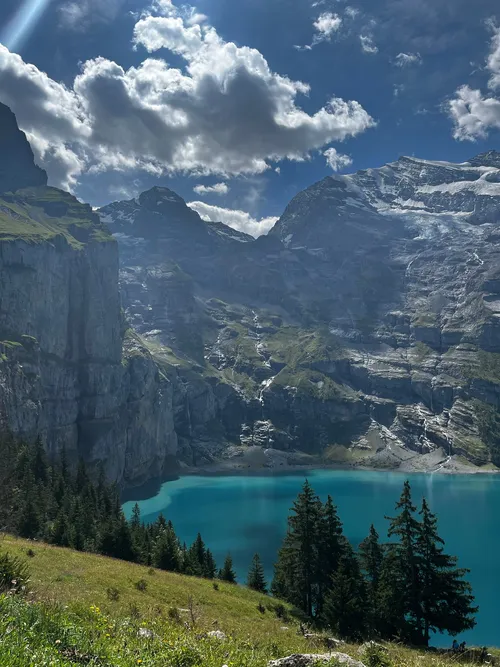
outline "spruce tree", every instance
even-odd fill
[[[267,582],[266,584],[264,569],[259,554],[256,553],[253,557],[249,570],[247,580],[247,586],[252,589],[262,593],[267,593]]]
[[[223,567],[219,572],[219,579],[231,583],[236,583],[236,575],[233,569],[233,563],[232,558],[230,554],[228,554],[225,559]]]
[[[288,519],[288,531],[278,555],[278,560],[275,566],[275,575],[272,585],[273,594],[279,596],[295,605],[308,615],[312,616],[317,604],[319,590],[319,537],[321,530],[322,504],[307,480],[291,509],[291,514]]]
[[[325,599],[323,619],[329,627],[343,639],[354,641],[362,639],[365,635],[367,623],[366,608],[366,595],[363,581],[356,556],[350,548],[341,560],[339,566],[332,578],[332,585]]]
[[[166,527],[161,529],[153,546],[152,553],[152,563],[154,567],[165,570],[175,572],[179,572],[181,568],[179,548],[179,544],[171,523],[168,523]]]
[[[372,523],[369,534],[359,545],[359,556],[361,568],[364,574],[367,583],[366,590],[367,594],[368,622],[370,631],[379,634],[383,631],[380,621],[381,614],[380,587],[384,558],[384,551],[382,546],[379,542],[379,536],[375,528]]]
[[[337,572],[341,558],[346,554],[347,542],[343,534],[343,528],[337,510],[330,495],[329,495],[325,504],[322,508],[319,521],[319,528],[317,536],[318,542],[318,590],[315,605],[316,616],[321,616],[325,597],[331,588],[333,575]]]
[[[437,518],[430,510],[424,498],[420,514],[422,520],[417,545],[420,569],[421,602],[423,621],[421,644],[428,646],[431,632],[447,632],[453,636],[474,627],[476,623],[474,615],[479,610],[473,605],[474,599],[470,585],[463,578],[470,571],[457,567],[457,558],[444,554],[444,541],[439,535],[437,529]]]
[[[211,551],[207,547],[205,555],[205,560],[203,570],[203,576],[206,578],[211,579],[215,578],[217,572],[217,568],[215,560],[213,555]]]
[[[390,523],[388,534],[390,538],[395,538],[397,541],[388,545],[390,569],[385,571],[384,584],[384,599],[386,616],[394,619],[396,630],[401,638],[413,643],[418,641],[422,636],[423,630],[423,621],[421,597],[421,587],[417,543],[421,529],[420,524],[415,517],[416,508],[412,503],[410,483],[406,481],[399,501],[396,505],[396,509],[401,511],[395,518],[389,518]]]

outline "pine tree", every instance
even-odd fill
[[[347,555],[342,557],[338,568],[332,579],[332,585],[326,596],[323,617],[327,625],[342,638],[350,641],[362,639],[366,631],[366,596],[364,586],[357,559],[352,550],[348,549]]]
[[[380,587],[384,558],[384,551],[379,542],[379,536],[374,526],[371,524],[369,535],[359,544],[359,554],[360,564],[365,576],[366,580],[368,616],[368,623],[371,631],[380,634],[383,630],[380,621],[381,614]]]
[[[332,584],[332,577],[337,572],[341,559],[346,552],[347,544],[346,538],[344,537],[342,523],[339,518],[337,508],[334,504],[330,495],[327,500],[321,511],[320,522],[318,533],[318,592],[316,602],[316,615],[321,616],[325,597],[330,589]]]
[[[423,620],[421,600],[421,586],[417,547],[417,542],[421,529],[420,524],[415,517],[416,508],[412,503],[410,483],[406,481],[399,501],[396,505],[396,509],[401,511],[395,518],[389,518],[390,523],[388,534],[390,538],[395,538],[399,541],[388,545],[389,561],[391,565],[391,570],[387,571],[384,580],[384,590],[385,616],[393,618],[397,631],[401,638],[414,643],[422,637],[423,629]],[[395,584],[391,586],[391,579]]]
[[[272,592],[295,605],[311,617],[318,601],[319,583],[319,562],[318,553],[319,537],[321,529],[322,505],[307,479],[291,509],[292,514],[288,517],[288,531],[281,549],[278,555],[278,560],[275,566],[275,575],[272,585]]]
[[[423,622],[421,644],[428,646],[431,632],[447,632],[452,635],[456,635],[475,626],[474,614],[478,612],[478,608],[473,606],[474,599],[470,585],[463,578],[470,571],[457,567],[457,559],[444,553],[444,542],[437,532],[437,518],[430,510],[425,498],[420,512],[422,519],[420,534],[417,543],[417,549],[420,559],[421,604],[422,608]]]
[[[266,584],[264,569],[259,554],[256,553],[253,557],[252,562],[249,569],[247,581],[247,586],[252,589],[262,593],[267,593],[267,582]]]
[[[230,554],[228,554],[224,562],[223,568],[219,572],[219,579],[231,583],[236,583],[236,575],[233,569],[233,563],[232,558]]]
[[[217,572],[217,568],[215,560],[213,555],[210,549],[206,549],[205,557],[205,561],[203,571],[203,577],[210,579],[214,579]]]
[[[166,527],[161,529],[157,537],[152,550],[152,564],[159,569],[175,572],[179,572],[181,568],[179,548],[178,540],[176,536],[171,522]]]

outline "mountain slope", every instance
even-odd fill
[[[126,311],[132,323],[156,348],[171,349],[199,378],[180,383],[188,389],[175,421],[184,460],[197,465],[218,459],[224,450],[244,467],[254,445],[263,448],[266,465],[297,464],[300,451],[330,460],[409,469],[457,468],[460,456],[478,466],[500,462],[500,425],[496,416],[500,405],[500,153],[490,152],[459,164],[403,158],[390,165],[345,176],[328,177],[295,197],[268,237],[245,241],[213,239],[210,228],[169,191],[154,189],[132,204],[120,201],[100,211],[121,247],[121,285]],[[143,216],[152,216],[156,222],[144,233]]]

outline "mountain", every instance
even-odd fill
[[[268,465],[298,462],[301,453],[375,466],[421,469],[458,466],[457,456],[479,465],[500,461],[500,426],[497,414],[500,403],[500,225],[500,154],[490,151],[462,164],[403,158],[382,168],[329,177],[296,195],[268,237],[243,242],[226,228],[223,240],[170,190],[154,189],[133,202],[118,202],[99,211],[121,247],[120,283],[127,317],[156,350],[167,350],[179,376],[196,374],[196,390],[183,378],[180,385],[188,389],[176,409],[176,427],[184,460],[197,465],[226,456],[245,465],[254,445],[263,448]]]
[[[102,461],[109,476],[127,483],[161,472],[166,458],[175,456],[177,442],[171,418],[171,385],[167,377],[161,373],[137,335],[128,329],[122,317],[118,280],[118,247],[109,232],[89,206],[82,204],[69,194],[47,186],[47,175],[36,166],[26,136],[18,130],[14,117],[6,107],[0,106],[0,147],[7,147],[7,153],[0,152],[0,189],[8,191],[0,195],[0,426],[30,440],[39,435],[52,455],[65,449],[69,459],[74,462],[83,456],[91,465]]]
[[[67,193],[46,186],[46,174],[35,165],[31,149],[9,111],[1,107],[0,144],[8,147],[14,169],[0,152],[0,300],[0,420],[4,426],[27,438],[40,434],[51,454],[65,449],[74,461],[82,456],[92,465],[104,460],[108,475],[129,487],[182,466],[231,468],[272,467],[329,462],[409,470],[450,469],[500,464],[500,154],[492,151],[460,164],[405,158],[376,169],[327,178],[295,196],[270,234],[255,240],[221,223],[206,222],[169,188],[153,188],[130,201],[114,202],[96,213]]]

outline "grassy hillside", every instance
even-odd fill
[[[270,659],[286,656],[296,652],[325,653],[324,638],[305,639],[299,632],[299,620],[288,605],[279,606],[276,601],[242,587],[172,574],[102,557],[20,540],[7,536],[0,541],[0,548],[25,559],[32,571],[28,597],[0,596],[0,667],[93,665],[124,667],[139,665],[150,667],[265,667]],[[443,667],[454,663],[450,658],[430,653],[425,654],[390,645],[387,652],[388,663],[394,667]],[[365,662],[367,667],[384,666],[368,659],[357,646],[345,645],[341,650]],[[218,630],[227,636],[223,639],[206,634]]]

